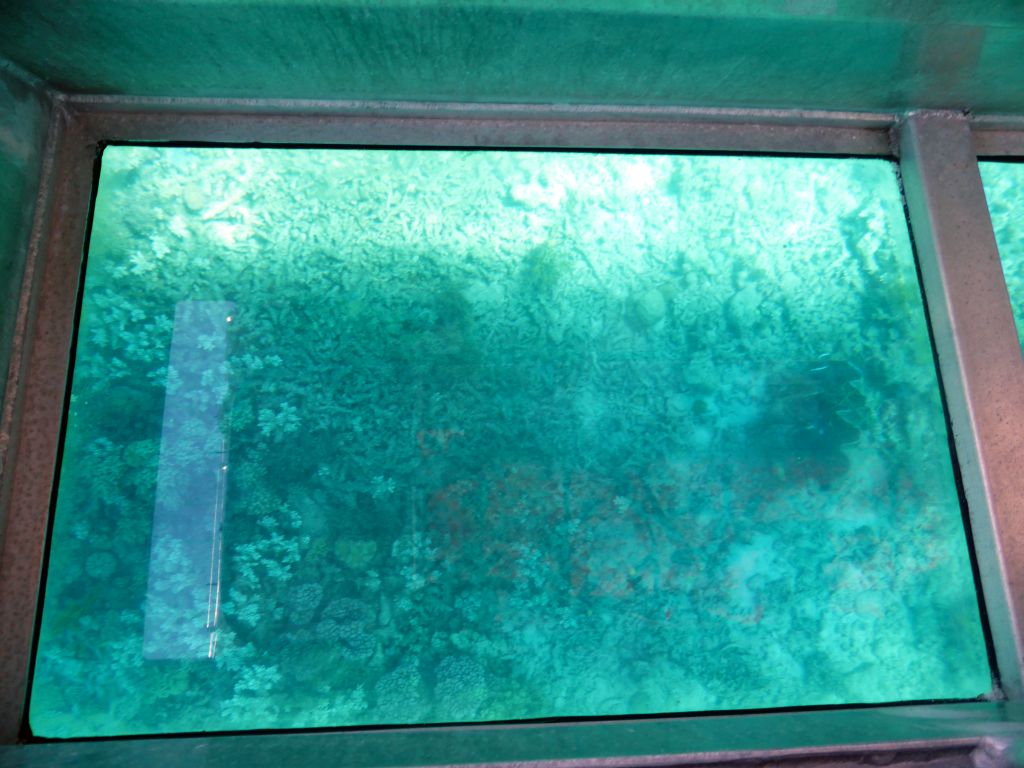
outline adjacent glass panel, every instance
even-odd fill
[[[1006,282],[1010,297],[1019,340],[1024,348],[1024,164],[1017,162],[1000,162],[986,161],[979,163],[982,178]]]
[[[477,151],[319,150],[111,147],[104,154],[89,256],[31,710],[36,735],[59,736],[628,714],[978,696],[990,689],[990,677],[935,376],[895,169],[883,160]]]

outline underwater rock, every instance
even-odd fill
[[[324,591],[322,586],[318,583],[306,583],[294,587],[291,591],[289,603],[290,607],[290,621],[297,626],[303,626],[309,624],[312,620],[315,612],[322,600]]]
[[[111,553],[101,550],[93,553],[89,556],[86,562],[86,572],[89,577],[99,580],[105,580],[110,578],[113,574],[117,566],[117,562],[115,558]]]
[[[327,643],[345,659],[351,661],[368,659],[372,656],[376,648],[375,640],[365,629],[364,625],[358,622],[351,622],[341,623],[329,618],[324,618],[317,624],[315,632],[317,638],[321,641]]]
[[[567,194],[565,187],[557,183],[550,183],[544,178],[532,180],[528,183],[515,184],[509,189],[507,203],[518,206],[530,210],[543,207],[558,208]]]
[[[627,302],[626,317],[628,323],[637,331],[646,331],[658,325],[665,317],[667,305],[663,292],[657,288],[652,288],[645,291],[635,293],[630,296]]]
[[[371,633],[367,631],[366,623],[369,618],[369,609],[365,604],[352,598],[337,598],[329,603],[323,612],[323,616],[316,627],[316,635],[320,640],[331,644],[346,660],[358,660],[370,658],[376,650],[376,642]]]
[[[208,198],[205,192],[200,187],[192,185],[186,188],[183,196],[184,202],[188,210],[194,213],[201,211],[205,206]]]
[[[336,542],[334,550],[337,559],[353,570],[363,570],[373,559],[376,553],[377,545],[375,541],[371,540],[340,539]]]
[[[437,667],[434,692],[435,708],[441,720],[462,721],[475,718],[486,695],[486,679],[484,669],[476,659],[468,656],[457,655],[445,657]]]
[[[406,658],[394,669],[380,677],[374,687],[374,691],[378,721],[388,723],[411,723],[423,721],[428,709],[423,693],[423,683],[416,660],[412,658]]]
[[[505,288],[499,282],[491,280],[477,280],[470,283],[463,291],[463,295],[470,307],[474,318],[491,318],[499,315],[506,301]]]
[[[525,288],[537,297],[548,297],[553,294],[561,282],[570,272],[572,263],[566,252],[556,242],[546,241],[531,249],[523,259],[521,276]]]
[[[761,297],[757,288],[753,285],[747,285],[735,293],[728,303],[729,319],[740,328],[745,328],[754,324],[758,319],[761,302]]]
[[[367,619],[368,611],[368,606],[356,599],[345,597],[340,597],[331,601],[324,610],[324,616],[337,620],[342,623],[357,622],[363,622]]]

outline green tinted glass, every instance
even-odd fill
[[[989,692],[990,676],[936,378],[895,169],[884,160],[478,151],[320,150],[110,147],[104,153],[89,251],[31,710],[36,735],[61,736],[590,716],[971,697]]]
[[[980,162],[979,165],[1007,286],[1009,292],[1019,339],[1024,346],[1024,164],[1009,162]]]

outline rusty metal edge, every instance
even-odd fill
[[[781,113],[766,114],[684,110],[673,112],[631,109],[593,111],[584,108],[519,111],[496,105],[478,105],[460,110],[451,105],[430,105],[416,110],[413,105],[365,105],[353,111],[332,111],[331,105],[309,105],[309,110],[274,110],[265,105],[247,105],[248,111],[224,111],[205,104],[206,109],[187,108],[164,112],[134,108],[130,102],[115,109],[75,108],[80,120],[95,134],[111,141],[198,141],[232,143],[286,143],[333,145],[383,145],[516,147],[783,153],[884,156],[893,154],[890,131],[897,123],[895,116],[873,116],[862,121],[827,120],[782,122]]]
[[[0,742],[9,742],[17,738],[23,715],[44,546],[47,533],[50,493],[62,411],[83,234],[91,184],[91,166],[80,122],[58,101],[54,106],[50,135],[19,301],[16,333],[1,427],[6,446],[0,516],[4,523],[0,572]]]

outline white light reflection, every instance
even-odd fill
[[[220,425],[229,386],[227,366],[228,332],[234,307],[232,302],[184,301],[177,304],[168,365],[168,385],[165,398],[145,612],[143,655],[148,659],[212,658],[216,651],[221,588],[222,535],[228,463],[228,444]]]

